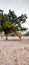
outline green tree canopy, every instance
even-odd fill
[[[6,40],[7,38],[7,34],[9,33],[16,32],[18,28],[13,22],[13,24],[9,21],[4,21],[6,22],[2,25],[4,26],[2,27],[4,32],[6,36]]]

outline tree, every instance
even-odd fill
[[[25,14],[23,15],[22,13],[22,15],[18,17],[18,26],[20,27],[20,31],[24,31],[28,29],[23,27],[22,28],[21,24],[25,23],[27,18],[27,15]]]
[[[21,24],[26,22],[27,16],[26,14],[23,15],[22,13],[22,15],[18,17],[18,23],[20,23]]]
[[[22,27],[21,27],[20,31],[25,31],[29,28]]]
[[[15,13],[14,12],[14,11],[9,10],[8,17],[9,21],[12,21],[10,22],[16,24],[17,22],[17,17]]]
[[[22,28],[21,24],[25,23],[27,18],[27,15],[25,13],[24,15],[22,14],[21,16],[17,17],[15,13],[14,12],[14,11],[9,10],[8,17],[10,22],[11,20],[11,23],[18,24],[19,31],[23,31],[28,30],[26,28]]]
[[[8,21],[8,15],[6,14],[3,15],[3,20],[6,21]]]
[[[29,31],[24,34],[25,36],[29,36]]]
[[[2,32],[2,25],[0,25],[0,32]]]
[[[7,34],[17,30],[17,26],[16,25],[11,23],[10,21],[6,21],[3,25],[3,30],[5,34],[6,38],[7,41]]]
[[[3,23],[2,18],[3,20],[3,10],[0,9],[0,28],[0,32],[2,32],[2,25],[1,24]]]
[[[27,18],[27,15],[25,13],[24,15],[22,14],[21,16],[17,17],[15,13],[14,12],[14,11],[9,10],[9,13],[7,14],[3,14],[3,10],[2,12],[1,10],[2,13],[0,13],[0,31],[4,31],[4,32],[6,36],[6,40],[7,38],[7,34],[13,32],[20,31],[24,31],[28,29],[23,27],[22,28],[21,24],[25,23]]]

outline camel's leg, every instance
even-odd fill
[[[21,36],[19,36],[19,37],[21,41]]]

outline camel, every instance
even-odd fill
[[[22,37],[22,34],[20,32],[16,32],[16,34],[19,38],[21,41]]]

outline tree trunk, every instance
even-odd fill
[[[6,40],[8,40],[7,35],[8,34],[5,34],[6,38]]]

